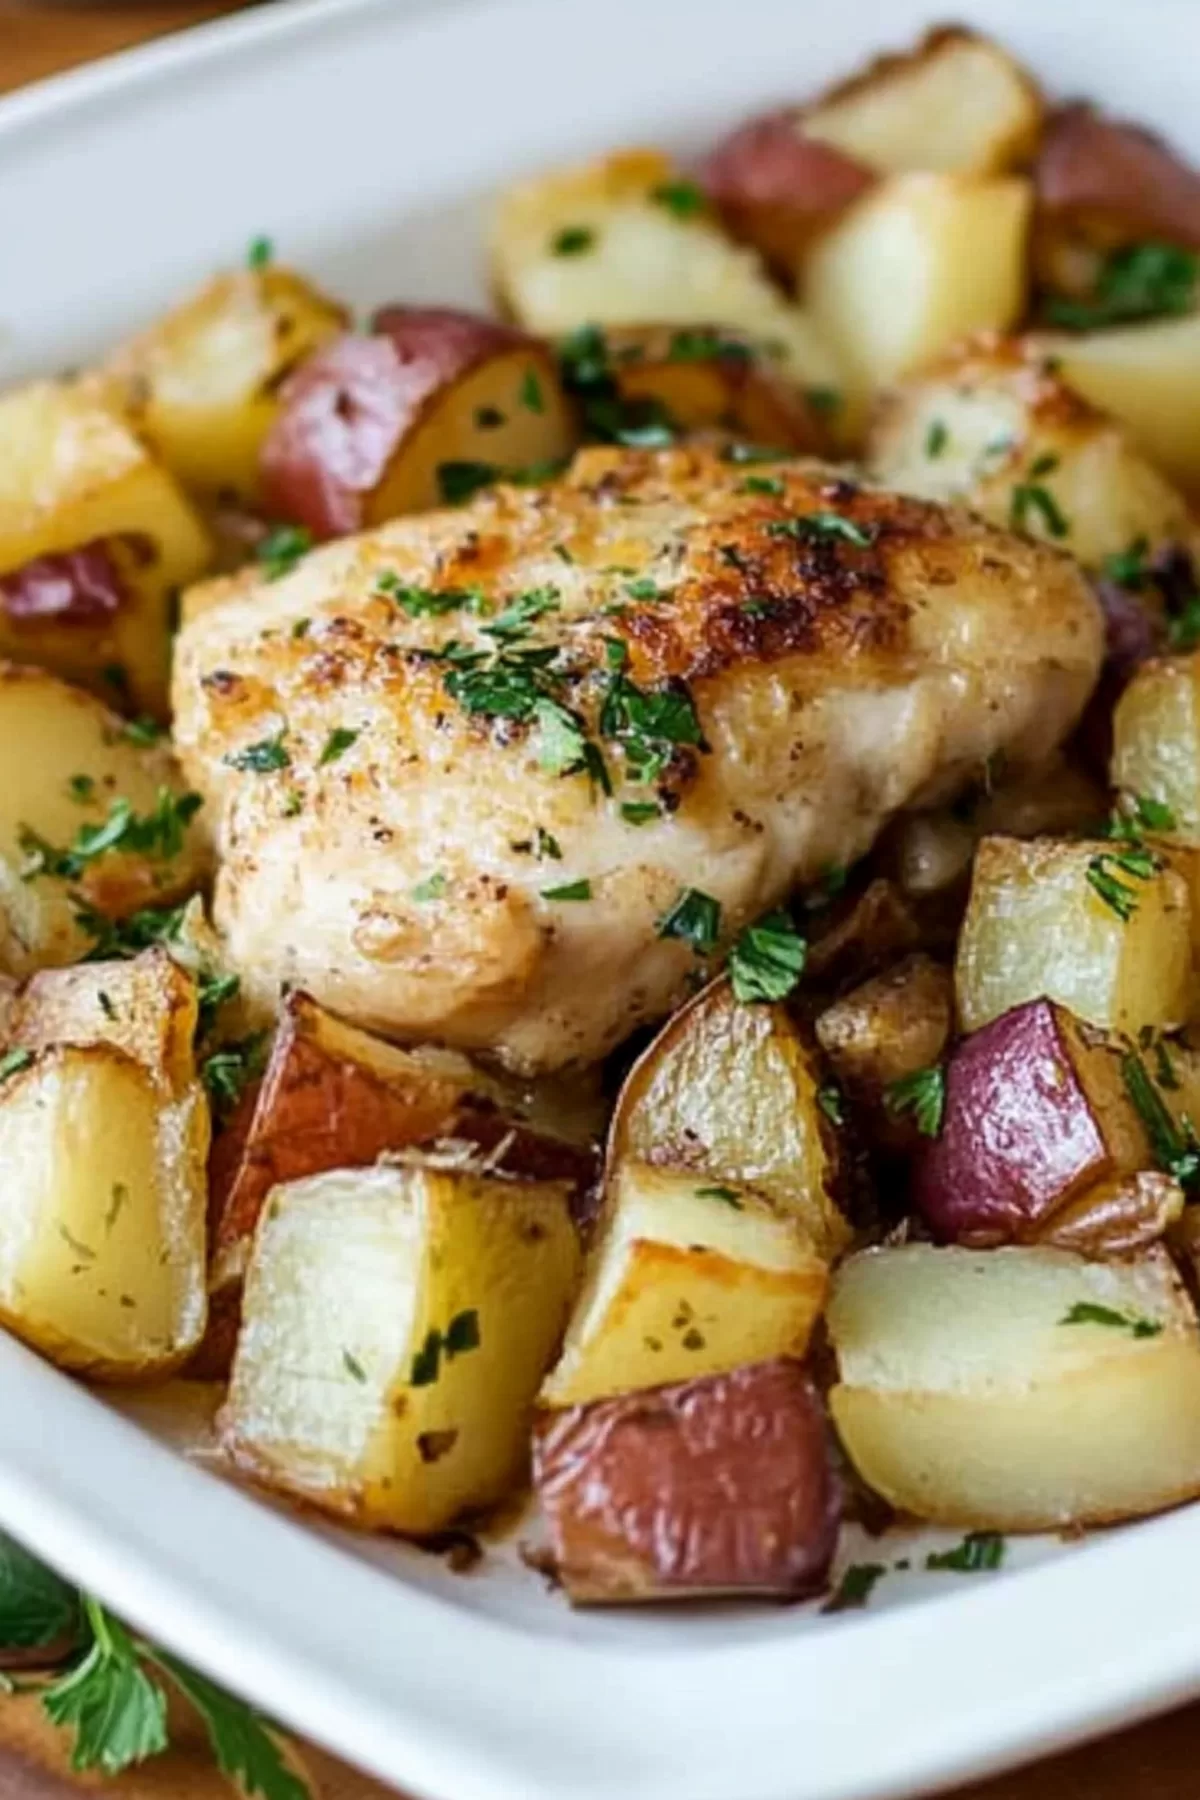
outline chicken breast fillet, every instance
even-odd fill
[[[1102,620],[1083,575],[1058,551],[993,530],[969,514],[855,485],[824,465],[786,460],[742,467],[712,447],[660,451],[587,450],[555,486],[494,488],[463,508],[400,521],[320,550],[279,581],[253,570],[192,590],[177,647],[174,687],[178,747],[190,780],[204,793],[221,860],[214,909],[250,999],[266,1000],[285,982],[302,985],[333,1010],[383,1033],[487,1050],[525,1073],[599,1058],[639,1024],[663,1016],[687,991],[697,969],[694,946],[660,926],[689,888],[718,901],[722,943],[794,887],[861,856],[896,809],[953,795],[999,754],[1017,765],[1042,759],[1073,725],[1099,673]]]

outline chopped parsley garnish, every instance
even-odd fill
[[[197,1038],[203,1037],[211,1027],[220,1009],[240,993],[240,979],[236,973],[213,974],[200,976],[197,986],[198,1016],[196,1031]],[[101,993],[102,1004],[107,997]]]
[[[1199,262],[1194,252],[1172,245],[1152,242],[1114,250],[1107,258],[1098,275],[1093,295],[1084,301],[1051,296],[1043,303],[1044,316],[1049,323],[1071,330],[1090,330],[1099,326],[1186,314],[1192,310],[1196,297]]]
[[[751,359],[752,353],[748,346],[740,339],[708,329],[692,327],[679,330],[673,333],[668,343],[667,360],[675,362],[711,361],[725,359],[745,362]]]
[[[542,414],[545,410],[545,402],[541,383],[535,371],[531,368],[525,372],[520,389],[520,402],[525,409],[535,414]]]
[[[605,336],[597,327],[589,325],[577,329],[560,344],[558,351],[563,384],[578,401],[586,432],[594,440],[644,448],[661,447],[676,441],[678,426],[661,400],[653,396],[623,397],[614,373]]]
[[[96,784],[94,778],[85,774],[74,774],[68,779],[67,790],[69,797],[78,804],[90,804],[95,798]]]
[[[748,476],[739,484],[738,492],[742,494],[762,496],[781,497],[785,491],[784,483],[778,477]]]
[[[936,459],[941,456],[947,445],[949,437],[948,428],[942,419],[934,419],[929,425],[925,439],[925,453],[928,458]]]
[[[247,267],[253,271],[260,271],[270,264],[274,255],[274,247],[271,238],[261,234],[252,240],[247,251]]]
[[[1058,457],[1053,454],[1044,454],[1035,459],[1028,471],[1028,479],[1013,485],[1010,502],[1010,524],[1015,531],[1029,531],[1031,515],[1037,515],[1050,538],[1061,539],[1069,535],[1070,528],[1053,495],[1041,482],[1041,477],[1052,472],[1058,465]]]
[[[679,681],[657,689],[642,689],[620,670],[613,673],[600,711],[599,728],[601,735],[620,744],[631,780],[646,783],[656,780],[669,763],[676,747],[708,748],[689,689]]]
[[[692,218],[707,211],[708,203],[704,192],[694,183],[684,180],[673,180],[656,185],[651,191],[651,198],[675,216],[682,219]]]
[[[873,532],[836,513],[819,510],[793,519],[771,523],[767,528],[769,535],[776,537],[789,537],[830,541],[842,539],[860,548],[868,548],[873,543]]]
[[[658,922],[657,937],[679,939],[691,944],[698,954],[709,954],[715,948],[720,936],[721,912],[720,903],[710,895],[692,887],[683,890],[672,907]]]
[[[1103,559],[1102,570],[1107,579],[1118,585],[1137,590],[1144,584],[1150,574],[1148,538],[1142,535],[1135,538],[1125,550],[1109,554]]]
[[[967,1534],[960,1545],[950,1551],[930,1554],[925,1558],[925,1569],[932,1571],[944,1571],[970,1573],[996,1570],[1003,1564],[1006,1546],[1004,1537],[995,1531],[978,1531]]]
[[[1186,1189],[1195,1186],[1200,1172],[1200,1143],[1190,1122],[1185,1120],[1182,1127],[1176,1124],[1138,1053],[1131,1049],[1121,1058],[1121,1073],[1126,1090],[1142,1121],[1159,1167]]]
[[[591,228],[580,226],[568,226],[559,230],[551,240],[551,250],[554,255],[562,257],[575,256],[587,252],[595,244],[595,233]]]
[[[1127,1331],[1135,1338],[1144,1339],[1159,1336],[1163,1330],[1163,1324],[1139,1315],[1127,1314],[1097,1303],[1083,1301],[1074,1303],[1059,1321],[1062,1326],[1086,1324]]]
[[[437,871],[411,889],[412,899],[419,903],[426,903],[443,897],[447,890],[447,879],[443,873]]]
[[[638,577],[625,582],[625,591],[633,600],[655,602],[664,600],[667,596],[654,579],[649,577]]]
[[[535,829],[534,844],[534,853],[539,860],[548,859],[558,861],[562,859],[562,850],[556,838],[539,824]]]
[[[338,761],[357,741],[360,735],[359,730],[342,727],[335,727],[329,732],[318,759],[318,767],[322,767]]]
[[[281,727],[275,736],[257,741],[235,752],[228,753],[223,759],[226,764],[242,772],[266,773],[279,771],[291,766],[291,757],[285,745],[286,727]]]
[[[696,1197],[713,1199],[728,1205],[736,1210],[744,1210],[743,1204],[736,1190],[730,1187],[718,1184],[695,1189]]]
[[[466,460],[452,460],[437,464],[436,475],[440,497],[446,505],[456,505],[464,502],[482,489],[501,479],[502,472],[497,466],[480,461]]]
[[[266,580],[276,580],[290,573],[313,547],[314,540],[311,532],[304,528],[290,525],[282,525],[269,532],[259,543],[256,550],[256,558],[263,567]]]
[[[486,405],[476,408],[474,415],[474,422],[477,429],[484,430],[496,429],[504,425],[506,421],[505,415],[498,409],[492,406]]]
[[[23,1071],[31,1065],[34,1059],[34,1052],[27,1048],[13,1048],[0,1057],[0,1081]]]
[[[1129,810],[1116,813],[1109,827],[1109,835],[1129,841],[1138,842],[1142,833],[1169,833],[1177,830],[1177,821],[1173,810],[1168,803],[1143,795],[1125,796],[1124,805]]]
[[[178,855],[183,848],[187,826],[203,804],[201,795],[192,792],[177,794],[162,786],[154,810],[142,816],[134,812],[129,801],[122,798],[113,800],[103,823],[82,825],[67,848],[54,847],[25,825],[19,828],[18,840],[26,859],[21,878],[27,881],[45,875],[71,881],[78,880],[91,863],[108,852],[128,852],[168,860]]]
[[[541,890],[541,898],[554,902],[573,902],[586,901],[592,898],[592,887],[589,879],[585,878],[573,882]]]
[[[884,1099],[886,1110],[895,1116],[911,1115],[919,1132],[924,1136],[935,1137],[940,1133],[945,1103],[945,1076],[941,1066],[932,1066],[893,1081],[885,1088]]]
[[[147,747],[162,740],[166,734],[166,728],[149,715],[143,715],[125,723],[122,728],[122,734],[128,742],[138,747]]]
[[[806,400],[813,411],[820,415],[828,415],[838,410],[842,404],[842,395],[839,390],[825,386],[812,386],[804,389]]]
[[[728,965],[733,993],[740,1003],[774,1002],[786,999],[799,983],[807,958],[807,941],[797,930],[790,916],[784,910],[775,910],[743,929],[731,948]]]
[[[455,1356],[477,1349],[481,1342],[478,1314],[473,1308],[459,1312],[453,1317],[443,1333],[432,1327],[427,1334],[423,1346],[413,1357],[409,1384],[415,1387],[431,1385],[438,1379],[442,1357],[452,1361]]]
[[[202,1061],[200,1068],[201,1079],[216,1110],[223,1115],[233,1108],[250,1082],[260,1074],[265,1066],[269,1034],[260,1031],[249,1035],[242,1040],[221,1046]]]
[[[832,1083],[818,1088],[816,1096],[817,1103],[821,1110],[834,1126],[843,1127],[846,1122],[844,1098],[840,1089]]]
[[[483,633],[497,640],[514,642],[528,635],[531,624],[538,619],[560,608],[560,591],[551,584],[516,595],[492,620],[482,626]]]
[[[620,806],[620,817],[628,824],[638,827],[662,816],[662,808],[656,802],[622,802]]]
[[[175,907],[143,909],[120,920],[113,920],[97,910],[78,901],[74,904],[76,923],[95,940],[83,960],[91,962],[128,958],[155,944],[171,942],[178,937],[188,905],[187,901]]]
[[[826,1614],[865,1607],[878,1581],[888,1572],[885,1565],[873,1563],[851,1565],[845,1570],[835,1591],[821,1609]]]
[[[1149,882],[1162,868],[1161,858],[1143,847],[1132,846],[1119,852],[1101,852],[1089,860],[1086,871],[1086,881],[1098,897],[1123,923],[1127,923],[1136,911],[1141,897],[1130,881]]]
[[[404,584],[393,571],[383,571],[376,579],[374,591],[390,600],[408,616],[413,618],[438,617],[463,609],[477,612],[484,602],[480,590],[452,588],[441,590],[428,589]]]
[[[357,1382],[361,1384],[367,1381],[366,1372],[361,1363],[348,1349],[343,1348],[342,1355],[343,1366],[348,1374]]]

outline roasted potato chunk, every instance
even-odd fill
[[[939,1238],[978,1247],[1043,1238],[1054,1215],[1077,1196],[1103,1182],[1151,1168],[1154,1158],[1144,1125],[1123,1078],[1124,1049],[1078,1021],[1063,1007],[1041,999],[1018,1006],[990,1022],[958,1045],[946,1066],[943,1115],[937,1137],[923,1139],[913,1169],[912,1193],[915,1204]]]
[[[119,918],[144,907],[176,900],[203,877],[208,867],[208,852],[198,825],[192,822],[198,799],[186,793],[174,760],[161,744],[146,742],[91,696],[39,670],[0,663],[0,877],[0,968],[21,976],[40,966],[63,964],[79,958],[103,931],[91,914]]]
[[[636,1063],[622,1090],[611,1127],[609,1165],[616,1170],[627,1158],[697,1173],[706,1184],[750,1185],[780,1213],[802,1226],[818,1256],[830,1259],[847,1245],[851,1230],[835,1199],[839,1176],[837,1138],[818,1099],[823,1074],[816,1053],[783,1006],[737,1003],[727,979],[709,985],[673,1018]]]
[[[1033,342],[985,336],[956,349],[903,384],[879,404],[869,432],[867,458],[875,479],[933,500],[965,502],[994,523],[1059,543],[1093,571],[1140,540],[1149,551],[1193,541],[1195,529],[1185,500],[1120,427],[1071,390],[1066,372],[1053,371]]]
[[[559,1341],[578,1271],[579,1253],[566,1184],[511,1182],[462,1167],[413,1166],[330,1173],[277,1188],[260,1220],[246,1283],[243,1323],[221,1426],[222,1441],[237,1465],[268,1485],[363,1526],[421,1535],[438,1531],[463,1512],[497,1502],[519,1481],[526,1462],[531,1410],[538,1385]]]
[[[966,334],[983,329],[1003,330],[1014,324],[1024,310],[1026,241],[1032,189],[1020,176],[915,173],[889,177],[856,202],[818,241],[803,265],[799,288],[814,321],[844,365],[852,392],[865,398],[935,356]]]
[[[799,1364],[782,1358],[680,1384],[593,1403],[540,1417],[535,1436],[535,1484],[549,1526],[554,1564],[570,1599],[577,1603],[644,1601],[739,1594],[801,1598],[822,1590],[837,1541],[841,1498],[819,1399]]]
[[[814,1030],[839,1086],[860,1116],[867,1137],[881,1148],[898,1152],[909,1147],[916,1130],[913,1120],[890,1109],[887,1098],[894,1084],[940,1062],[954,1025],[954,983],[949,969],[919,953],[846,992],[816,1017]]]
[[[263,442],[261,464],[264,500],[271,513],[300,523],[320,539],[342,535],[463,498],[490,479],[540,466],[552,468],[572,451],[577,435],[549,347],[520,331],[482,316],[448,309],[388,306],[375,313],[369,334],[341,336],[301,366],[280,389],[278,413]]]
[[[705,190],[732,234],[755,247],[771,265],[792,279],[799,260],[822,230],[875,183],[875,171],[849,155],[806,134],[801,113],[785,108],[751,119],[722,139],[702,162],[700,174]]]
[[[159,949],[126,962],[39,973],[9,1000],[0,1030],[0,1152],[6,1171],[6,1211],[0,1208],[0,1316],[9,1328],[64,1367],[115,1382],[158,1378],[178,1368],[199,1341],[205,1325],[205,1168],[209,1131],[207,1103],[196,1077],[192,1046],[197,1007],[195,984]]]
[[[841,1378],[830,1394],[831,1416],[858,1474],[894,1505],[923,1519],[974,1529],[1036,1531],[1106,1522],[1160,1511],[1200,1492],[1200,1336],[1194,1311],[1169,1258],[1161,1250],[1129,1262],[1089,1261],[1063,1250],[1041,1247],[974,1250],[913,1245],[864,1252],[841,1265],[827,1318]]]
[[[271,1189],[306,1176],[369,1166],[388,1153],[449,1139],[497,1157],[499,1172],[537,1179],[564,1179],[583,1187],[593,1172],[593,1159],[585,1148],[529,1130],[515,1115],[514,1097],[460,1056],[445,1051],[401,1049],[341,1021],[298,989],[285,998],[269,1059],[250,1117],[238,1135],[237,1149],[215,1186],[214,1285],[240,1278],[257,1222]]]
[[[232,500],[252,507],[260,502],[259,449],[280,407],[279,389],[291,371],[350,322],[348,312],[290,269],[272,264],[221,275],[108,358],[101,374],[107,393],[180,482],[208,502]]]
[[[1111,770],[1113,783],[1136,805],[1137,799],[1157,803],[1159,817],[1156,829],[1171,841],[1200,847],[1200,657],[1199,653],[1148,661],[1136,672],[1119,700],[1113,721],[1114,740]]]
[[[706,1376],[778,1355],[802,1356],[826,1295],[827,1266],[793,1221],[782,1218],[752,1190],[626,1161],[614,1173],[601,1230],[590,1252],[584,1286],[569,1324],[562,1355],[543,1386],[541,1400],[550,1407],[572,1406],[623,1392]]]
[[[756,340],[778,345],[781,370],[798,385],[838,389],[839,367],[808,318],[776,289],[753,250],[730,243],[704,206],[679,205],[676,196],[689,188],[669,159],[653,150],[633,150],[524,182],[502,195],[491,236],[494,277],[502,303],[526,329],[554,337],[591,323],[602,327],[670,322],[674,326],[734,327]]]
[[[881,173],[927,171],[984,176],[1021,166],[1035,150],[1044,114],[1040,93],[1031,75],[994,40],[959,26],[933,28],[911,51],[882,56],[808,105],[799,117],[804,133]]]
[[[1191,922],[1188,889],[1181,876],[1157,853],[1112,841],[1074,842],[993,837],[982,840],[976,855],[970,898],[959,941],[956,965],[956,991],[960,1023],[971,1032],[1022,1002],[1047,995],[1095,1026],[1126,1033],[1177,1028],[1189,1015],[1191,992]]]
[[[120,418],[93,395],[62,383],[37,382],[0,395],[0,654],[17,661],[44,664],[67,678],[156,714],[165,712],[171,611],[175,591],[207,571],[213,549],[201,520],[173,479]]]

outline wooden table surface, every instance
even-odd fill
[[[955,1795],[951,1800],[1196,1800],[1200,1790],[1200,1705]],[[176,1723],[173,1752],[114,1784],[69,1775],[61,1736],[45,1723],[35,1697],[0,1700],[0,1795],[5,1800],[71,1800],[100,1786],[116,1800],[229,1800],[230,1788],[212,1772],[198,1727],[186,1717]],[[0,92],[231,9],[224,0],[145,0],[140,3],[69,6],[24,5],[18,0],[0,0]],[[387,1790],[307,1747],[299,1752],[321,1800],[396,1800]],[[1131,1630],[1130,1621],[1119,1621],[1118,1629]]]

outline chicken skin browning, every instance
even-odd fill
[[[738,464],[710,446],[657,451],[588,449],[556,485],[493,488],[457,510],[406,519],[319,550],[278,581],[251,569],[190,593],[173,676],[177,742],[190,781],[204,794],[221,861],[214,909],[249,997],[263,1002],[292,982],[348,1018],[389,1035],[487,1050],[524,1073],[598,1059],[639,1024],[662,1017],[689,991],[697,950],[659,926],[688,888],[718,901],[721,943],[794,887],[861,856],[896,809],[953,796],[1000,754],[1009,769],[1043,759],[1073,726],[1096,680],[1102,653],[1101,615],[1077,566],[1054,549],[990,528],[968,513],[852,484],[836,471],[805,460]]]

